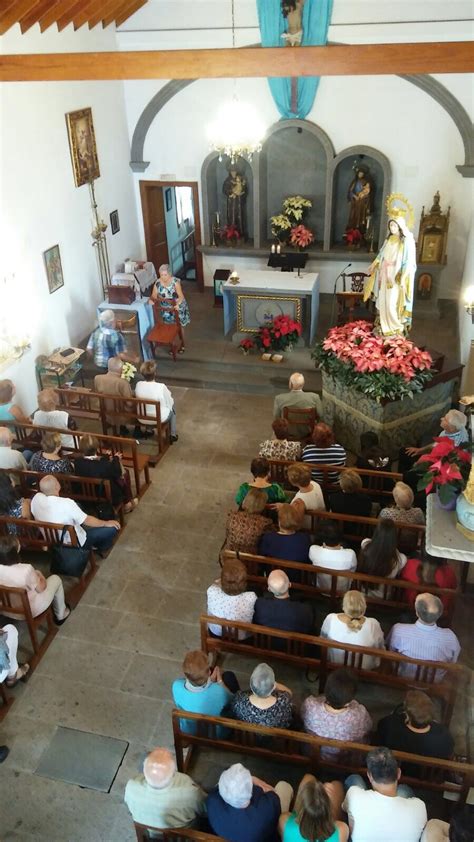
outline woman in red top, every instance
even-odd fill
[[[444,588],[455,589],[458,583],[455,571],[446,560],[441,558],[430,556],[425,552],[421,552],[421,558],[409,558],[405,566],[399,575],[399,578],[405,581]],[[454,606],[454,598],[450,596],[439,595],[444,607],[445,613],[450,614]],[[405,592],[405,599],[412,606],[414,606],[415,600],[419,592],[407,589]]]

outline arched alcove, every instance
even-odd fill
[[[218,153],[212,152],[204,160],[201,171],[201,184],[204,225],[204,239],[206,243],[211,243],[213,226],[218,213],[221,227],[225,226],[227,219],[227,200],[222,188],[229,173],[230,166],[227,159],[220,161]],[[252,164],[240,157],[236,164],[238,170],[243,176],[246,182],[247,193],[244,204],[245,205],[246,235],[245,240],[250,245],[254,245],[255,216],[254,211],[254,174]]]

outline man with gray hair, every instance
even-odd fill
[[[322,408],[320,397],[315,393],[303,391],[305,382],[304,377],[301,373],[295,372],[289,377],[289,392],[280,394],[276,396],[274,401],[273,416],[274,419],[283,417],[283,412],[285,407],[300,409],[313,408],[316,412],[316,420],[321,416]],[[301,424],[290,424],[290,434],[295,438],[302,438],[308,435],[308,431],[307,425]]]
[[[416,622],[411,624],[398,623],[393,626],[387,638],[387,648],[391,650],[415,659],[455,663],[458,659],[460,648],[459,639],[451,629],[438,627],[437,623],[443,612],[443,605],[439,597],[429,593],[423,593],[418,595],[415,601]],[[411,677],[416,671],[415,665],[405,664],[400,667],[400,674]],[[441,680],[445,673],[440,669],[436,680]]]
[[[10,469],[27,470],[27,463],[25,458],[21,452],[12,448],[13,434],[7,427],[0,427],[0,468],[5,469],[12,468]]]
[[[125,791],[124,800],[135,822],[151,827],[168,828],[193,826],[197,817],[205,814],[206,794],[188,775],[177,771],[175,759],[172,753],[166,748],[155,748],[146,758],[143,767],[143,773],[128,781]]]
[[[273,787],[262,780],[253,776],[241,763],[236,763],[222,773],[217,786],[208,796],[207,806],[208,818],[213,832],[231,842],[273,842],[277,837],[277,827],[280,814],[288,811],[293,795],[293,788],[282,780]]]
[[[467,416],[459,410],[450,409],[440,420],[441,431],[437,437],[446,437],[450,439],[456,447],[468,441],[467,422]],[[424,453],[428,452],[432,449],[434,442],[428,444],[420,447],[409,447],[405,448],[406,453],[411,457],[419,458]],[[406,469],[406,465],[402,465],[402,469]]]
[[[128,398],[133,397],[132,389],[129,382],[122,378],[123,361],[119,355],[109,358],[107,366],[108,369],[107,374],[100,374],[95,376],[94,381],[94,390],[101,394],[115,397]],[[126,425],[130,423],[130,419],[125,416],[119,416],[114,413],[114,401],[105,401],[106,408],[111,414],[107,419],[108,423],[119,426],[120,435],[125,436],[130,435]],[[129,404],[131,409],[133,404]]]
[[[290,599],[290,590],[291,584],[286,573],[280,570],[273,570],[267,578],[268,593],[263,597],[257,598],[254,610],[253,623],[287,631],[310,634],[312,630],[313,622],[311,606],[302,602]],[[280,648],[278,641],[274,640],[274,648]],[[284,645],[283,639],[280,644]]]
[[[108,309],[100,312],[99,317],[99,326],[94,330],[89,339],[87,346],[87,351],[89,356],[93,356],[95,365],[99,368],[106,369],[110,358],[119,356],[122,361],[127,361],[137,364],[138,358],[131,354],[127,353],[125,341],[122,333],[116,327],[115,313],[112,310]]]

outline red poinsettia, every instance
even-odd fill
[[[287,315],[281,315],[274,318],[261,327],[255,339],[255,343],[261,350],[286,350],[290,344],[295,343],[298,339],[302,332],[302,325]]]
[[[244,339],[240,341],[239,346],[241,349],[247,352],[254,348],[254,343],[252,339],[248,338],[244,338]]]
[[[355,245],[360,243],[362,239],[362,235],[359,229],[355,228],[347,230],[343,236],[343,237],[349,245]]]
[[[311,230],[302,224],[291,228],[290,243],[300,248],[305,248],[309,245],[314,241],[314,236]]]
[[[437,489],[442,503],[448,503],[465,487],[469,473],[472,455],[469,443],[456,446],[448,436],[441,436],[434,439],[435,443],[430,452],[421,456],[415,466],[415,470],[421,475],[418,484],[418,490],[425,490],[427,495]]]
[[[240,239],[241,235],[240,231],[234,224],[230,224],[225,226],[222,231],[223,237],[228,240],[236,240]]]

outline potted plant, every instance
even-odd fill
[[[274,216],[270,217],[271,229],[272,235],[281,243],[286,242],[291,229],[291,220],[284,214],[279,214]]]
[[[282,206],[283,210],[280,214],[270,217],[272,235],[277,238],[280,243],[285,243],[292,234],[294,229],[303,229],[311,235],[311,239],[307,241],[304,245],[291,239],[292,245],[296,245],[303,248],[315,239],[312,233],[306,228],[301,223],[307,210],[311,208],[313,204],[311,200],[299,195],[288,197],[284,200]],[[301,232],[296,235],[297,239],[301,236]],[[307,235],[302,238],[306,239]]]
[[[225,243],[232,245],[236,245],[241,238],[241,233],[237,227],[233,224],[226,224],[222,230],[222,237]]]
[[[413,468],[419,475],[417,490],[425,490],[426,494],[436,491],[441,507],[455,509],[458,495],[463,491],[467,483],[471,466],[471,446],[467,443],[457,446],[453,442],[448,436],[434,438],[435,443],[430,452],[421,456]]]
[[[314,240],[314,236],[310,229],[301,224],[296,226],[291,229],[290,243],[295,246],[302,250],[308,247]]]
[[[255,338],[255,344],[263,353],[267,353],[271,351],[285,351],[297,341],[302,332],[302,325],[287,315],[276,316],[276,317],[260,328]]]
[[[360,247],[362,240],[362,234],[360,230],[356,228],[351,228],[344,233],[343,237],[346,241],[346,243],[350,249],[355,249]]]
[[[249,354],[250,350],[254,348],[254,343],[252,339],[248,338],[245,338],[240,341],[239,346],[239,347],[245,355]]]

